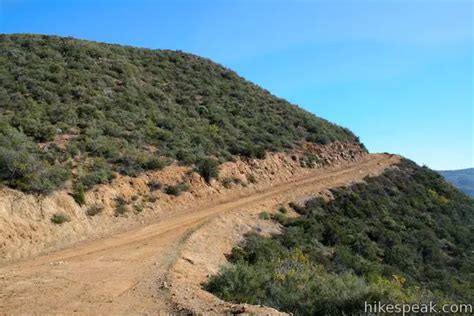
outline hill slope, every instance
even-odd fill
[[[358,314],[364,310],[364,302],[401,303],[418,303],[435,302],[440,307],[442,302],[470,302],[474,296],[472,266],[474,262],[474,201],[448,183],[435,172],[404,159],[397,167],[386,170],[381,176],[366,178],[367,182],[332,190],[333,199],[329,201],[319,198],[308,201],[304,206],[292,205],[301,216],[297,218],[286,218],[283,214],[273,217],[283,225],[282,234],[267,238],[254,234],[249,236],[242,246],[234,248],[229,260],[234,264],[224,269],[208,283],[207,289],[228,301],[261,304],[299,315],[327,315]]]
[[[466,169],[457,170],[443,171],[438,171],[441,175],[445,177],[448,181],[470,196],[474,197],[474,168],[470,168]]]
[[[52,191],[72,177],[81,186],[80,191],[99,183],[110,181],[114,172],[130,175],[135,175],[145,170],[161,168],[172,159],[191,165],[207,157],[214,157],[222,161],[232,159],[232,155],[262,158],[266,151],[280,151],[292,148],[303,142],[325,144],[336,141],[359,142],[349,130],[334,125],[274,96],[231,71],[206,59],[176,51],[152,50],[105,44],[60,37],[35,35],[0,35],[0,155],[0,182],[28,192],[45,193]]]

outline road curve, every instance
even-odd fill
[[[167,291],[159,288],[159,279],[163,279],[167,271],[179,252],[180,246],[188,234],[218,214],[253,205],[277,196],[287,196],[289,201],[295,197],[290,192],[296,192],[300,188],[309,188],[313,184],[318,184],[318,190],[330,188],[374,173],[374,169],[382,169],[399,161],[398,156],[377,154],[370,154],[361,161],[338,168],[316,169],[314,173],[291,182],[279,184],[253,194],[217,204],[204,206],[196,210],[184,212],[152,224],[108,237],[85,243],[60,251],[25,261],[14,263],[0,268],[0,314],[6,315],[17,314],[133,314],[154,313],[172,310]]]

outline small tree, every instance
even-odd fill
[[[211,179],[216,178],[218,177],[219,173],[219,163],[217,160],[209,158],[204,158],[199,160],[196,164],[196,169],[199,174],[205,179],[205,181],[209,183]]]

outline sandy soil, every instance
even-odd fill
[[[189,167],[172,165],[160,171],[148,172],[137,177],[119,176],[109,184],[99,185],[86,193],[86,204],[81,206],[76,203],[67,189],[55,192],[47,197],[38,197],[0,186],[0,265],[70,247],[82,241],[91,240],[128,230],[164,219],[182,211],[189,211],[208,202],[217,203],[251,194],[275,184],[291,181],[312,173],[314,169],[301,167],[300,160],[308,150],[318,155],[321,161],[316,167],[321,168],[328,165],[336,166],[351,161],[357,161],[367,154],[357,144],[334,143],[324,146],[313,146],[291,154],[281,153],[268,153],[266,159],[238,160],[222,164],[219,175],[222,181],[213,180],[209,185]],[[177,197],[165,194],[162,190],[153,190],[147,185],[152,182],[159,182],[163,187],[185,182],[191,189]],[[51,219],[54,214],[63,214],[71,220],[60,225],[51,224]],[[127,212],[118,216],[115,212],[118,198],[125,201]],[[222,182],[225,178],[238,180],[240,184],[233,184],[229,187],[224,186]],[[87,215],[89,210],[95,207],[101,207],[101,212],[94,216]],[[256,182],[249,182],[248,175],[254,176]]]
[[[230,212],[220,214],[209,221],[191,234],[184,242],[179,257],[170,269],[166,286],[171,289],[172,299],[178,310],[189,311],[200,314],[228,314],[243,313],[272,315],[281,314],[277,311],[267,307],[228,303],[203,290],[202,284],[206,282],[210,276],[215,275],[227,263],[226,255],[230,253],[233,247],[238,244],[244,239],[246,234],[252,231],[265,236],[281,232],[279,225],[274,221],[259,218],[260,212],[277,213],[280,206],[285,206],[289,211],[286,216],[299,216],[286,205],[293,202],[301,203],[316,196],[321,196],[328,199],[332,198],[328,189],[347,185],[356,182],[361,182],[367,176],[377,176],[387,167],[399,161],[399,156],[372,155],[359,164],[330,170],[320,171],[309,178],[289,186],[290,190],[284,185],[281,190],[275,188],[269,198],[262,198],[250,204],[234,209]]]
[[[49,314],[53,313],[68,314],[147,314],[186,309],[198,312],[210,312],[215,306],[219,312],[227,306],[208,293],[200,290],[199,285],[206,278],[210,271],[215,273],[220,265],[226,261],[223,255],[239,240],[244,232],[254,228],[254,223],[245,228],[248,219],[238,221],[232,217],[224,219],[227,214],[241,214],[248,211],[252,220],[262,206],[269,207],[275,204],[288,202],[333,187],[361,180],[364,176],[377,174],[386,167],[398,162],[398,156],[382,155],[368,155],[357,162],[341,164],[331,168],[309,169],[308,174],[288,177],[289,181],[281,181],[278,185],[272,183],[255,191],[243,191],[214,199],[212,193],[193,207],[184,208],[160,219],[156,222],[134,228],[112,236],[84,242],[69,248],[32,259],[7,265],[0,269],[0,314]],[[230,224],[216,225],[212,220],[217,217]],[[209,261],[201,260],[201,264],[194,264],[204,257],[215,258]],[[184,305],[183,300],[191,302],[188,307]],[[218,243],[219,235],[226,242]],[[211,301],[218,302],[212,306]],[[192,267],[186,266],[187,261]],[[203,300],[200,295],[206,296]]]

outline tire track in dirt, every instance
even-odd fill
[[[248,207],[276,197],[284,197],[290,201],[298,196],[291,192],[297,192],[314,184],[320,184],[319,189],[326,189],[340,183],[347,183],[365,176],[374,174],[374,169],[380,170],[399,161],[398,156],[373,154],[367,156],[360,161],[337,168],[315,169],[314,173],[291,182],[271,186],[256,193],[213,205],[211,201],[144,227],[136,228],[130,231],[78,245],[61,251],[25,261],[8,265],[0,269],[0,311],[4,314],[47,314],[56,313],[67,314],[71,313],[88,314],[139,314],[173,310],[169,290],[159,288],[170,267],[179,255],[180,247],[189,235],[206,222],[220,214]]]

